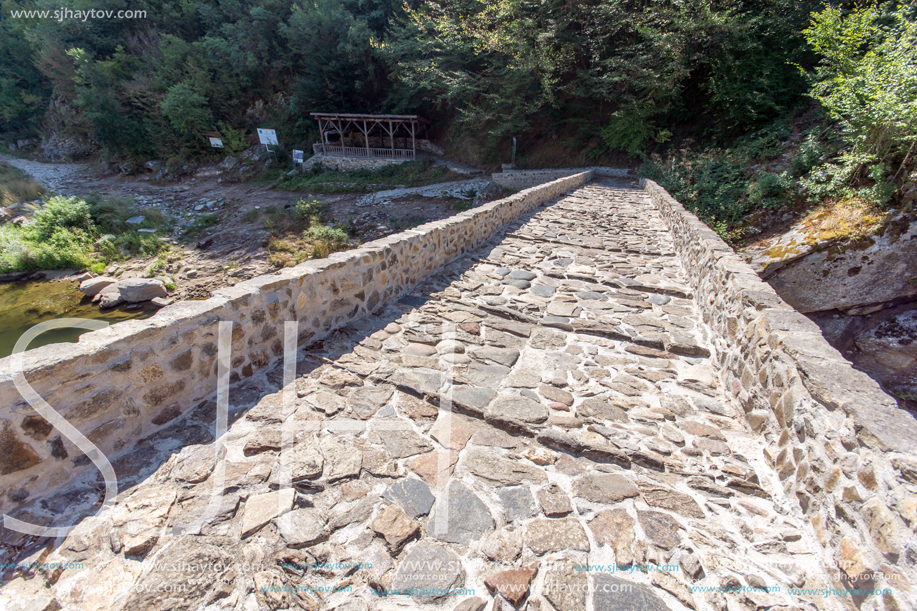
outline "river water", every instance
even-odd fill
[[[149,318],[158,308],[147,303],[140,310],[126,310],[123,306],[109,310],[102,310],[79,292],[77,283],[69,281],[34,281],[27,282],[0,284],[0,358],[10,355],[17,341],[22,334],[37,323],[58,318],[79,318],[101,320],[114,324],[123,320]],[[80,335],[88,331],[80,329],[61,329],[44,332],[33,340],[29,348],[60,342],[75,342]]]

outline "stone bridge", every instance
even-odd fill
[[[823,341],[817,327],[783,303],[720,239],[652,182],[637,185],[587,172],[530,189],[506,200],[285,273],[243,283],[208,302],[175,306],[152,319],[85,335],[75,347],[43,348],[27,353],[23,369],[30,383],[109,456],[118,479],[118,497],[102,505],[107,486],[88,458],[14,394],[12,372],[2,379],[2,510],[18,519],[49,526],[79,525],[58,538],[3,530],[1,608],[10,610],[295,609],[319,610],[428,609],[486,611],[897,610],[916,609],[917,436],[913,419]],[[216,390],[220,373],[230,381],[226,432],[218,426],[224,399]]]

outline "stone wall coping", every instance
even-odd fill
[[[878,383],[864,373],[857,370],[825,340],[818,326],[789,305],[736,254],[731,247],[654,181],[641,178],[641,185],[652,198],[661,200],[682,218],[695,244],[711,253],[710,264],[719,266],[729,274],[729,282],[744,299],[748,299],[764,312],[764,320],[773,341],[768,342],[785,352],[793,361],[804,385],[813,398],[830,410],[840,409],[852,418],[863,442],[878,450],[893,450],[913,455],[917,446],[917,419],[898,407],[896,401],[882,390]]]

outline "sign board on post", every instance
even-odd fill
[[[257,131],[259,138],[260,143],[264,145],[279,145],[275,129],[263,129],[259,128]]]
[[[209,140],[210,140],[210,144],[212,148],[223,148],[223,144],[221,139],[216,137],[210,137]]]
[[[297,150],[295,149],[292,151],[293,155],[293,159],[294,163],[303,163],[304,161],[304,152],[301,150]]]

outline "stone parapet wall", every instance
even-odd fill
[[[586,168],[545,169],[537,170],[506,170],[501,173],[494,173],[491,178],[500,186],[508,189],[517,190],[528,188],[554,180],[586,171],[593,172],[593,176],[617,178],[636,178],[636,174],[632,170],[604,167],[590,167]]]
[[[319,340],[336,328],[373,312],[457,257],[479,246],[510,222],[591,179],[592,172],[581,172],[450,217],[366,244],[361,247],[222,289],[207,301],[179,303],[164,309],[148,320],[123,322],[82,336],[78,343],[49,345],[23,354],[25,377],[39,395],[110,458],[136,451],[145,443],[156,443],[155,432],[216,396],[219,321],[232,321],[231,383],[239,382],[277,363],[283,354],[284,321],[299,321],[299,347]],[[95,468],[77,448],[61,436],[22,399],[13,382],[12,356],[0,360],[0,510],[8,514],[28,497],[51,492]]]
[[[878,588],[880,583],[890,584],[892,593],[870,598],[864,609],[917,609],[917,592],[909,585],[917,582],[917,422],[865,374],[854,369],[823,337],[815,324],[785,303],[721,238],[653,181],[643,180],[644,189],[667,221],[705,322],[712,328],[720,379],[744,407],[748,425],[759,433],[766,457],[777,470],[784,490],[796,498],[811,527],[809,534],[823,549],[823,562],[839,588]]]

